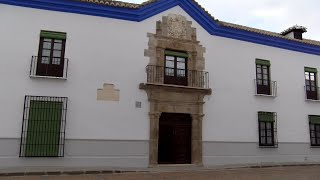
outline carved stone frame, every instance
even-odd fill
[[[147,93],[150,104],[150,113],[149,111],[150,123],[149,164],[151,167],[158,164],[158,149],[159,127],[159,120],[162,113],[180,113],[191,114],[192,120],[192,135],[191,139],[192,143],[191,158],[191,164],[202,165],[202,127],[204,96],[211,94],[211,89],[196,88],[185,86],[175,86],[163,84],[163,81],[158,84],[140,84],[140,89],[144,89]],[[157,22],[156,34],[148,33],[149,41],[149,48],[145,50],[145,56],[149,57],[149,65],[164,66],[165,50],[167,49],[187,52],[188,56],[188,69],[201,71],[205,69],[204,56],[205,49],[197,40],[196,29],[191,27],[192,21],[187,21],[184,16],[173,14],[169,14],[168,16],[164,16],[161,21]]]

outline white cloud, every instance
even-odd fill
[[[269,9],[257,9],[252,11],[251,14],[256,17],[265,18],[272,18],[283,17],[287,17],[288,15],[288,9],[284,8],[273,8]]]
[[[224,21],[271,31],[280,32],[296,24],[304,26],[308,28],[308,32],[303,37],[320,41],[320,23],[318,23],[320,16],[319,10],[320,5],[320,1],[314,0],[306,0],[302,1],[294,0],[240,0],[242,1],[236,0],[196,0],[216,18]],[[140,3],[146,0],[124,0],[128,2]]]

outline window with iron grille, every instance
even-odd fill
[[[277,136],[276,138],[277,130],[276,117],[276,113],[272,112],[258,112],[258,116],[259,132],[259,146],[262,147],[277,147]]]
[[[309,120],[310,136],[311,146],[320,147],[320,116],[313,115],[309,115]]]
[[[268,95],[272,95],[271,87],[270,72],[270,61],[266,60],[256,59],[256,93],[259,94]]]
[[[32,63],[31,75],[38,76],[53,77],[57,77],[66,78],[66,67],[67,59],[64,57],[65,55],[66,37],[66,33],[59,32],[45,31],[41,31],[40,35],[40,39],[38,56],[33,56]]]
[[[311,100],[319,100],[318,94],[317,79],[317,69],[315,68],[305,67],[305,85],[306,95],[306,99]]]
[[[25,96],[24,109],[22,130],[20,150],[20,157],[64,157],[65,132],[66,119],[67,107],[67,97],[55,97],[33,96]]]

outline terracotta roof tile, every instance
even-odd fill
[[[119,7],[128,8],[133,8],[133,9],[141,7],[140,6],[140,4],[130,3],[118,1],[104,0],[75,0],[78,1],[90,3],[93,3],[103,5]]]
[[[216,19],[204,8],[195,0],[191,0],[199,7],[205,12],[215,21],[220,25],[226,27],[243,30],[246,31],[257,33],[269,36],[276,37],[289,40],[312,45],[320,46],[320,41],[311,40],[307,39],[299,40],[300,39],[295,39],[284,36],[279,33],[263,30],[249,27],[241,25],[220,21]],[[74,0],[77,1],[99,4],[103,5],[110,6],[125,8],[137,9],[147,5],[155,2],[159,0],[149,0],[144,2],[140,4],[124,2],[119,1],[107,0]]]
[[[320,42],[318,41],[307,39],[305,39],[301,40],[288,37],[284,36],[279,33],[263,30],[250,27],[240,25],[226,22],[220,21],[219,20],[219,24],[223,26],[233,28],[242,30],[246,31],[253,32],[269,36],[281,38],[289,40],[303,43],[320,46]]]
[[[117,7],[128,8],[136,9],[152,3],[158,1],[156,0],[149,0],[144,2],[140,4],[124,2],[120,1],[108,0],[75,0],[78,1],[90,3],[93,3],[102,5],[111,6]]]
[[[238,29],[246,31],[253,32],[269,36],[281,38],[298,42],[303,43],[320,46],[320,41],[317,41],[308,39],[298,40],[300,39],[295,39],[288,37],[284,36],[280,33],[273,32],[259,29],[245,26],[231,23],[220,21],[216,19],[203,7],[195,0],[191,0],[193,1],[205,12],[214,20],[220,25],[223,26]]]

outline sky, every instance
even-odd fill
[[[294,25],[298,25],[306,27],[308,32],[303,35],[304,38],[320,41],[320,1],[318,0],[305,0],[301,1],[295,0],[195,0],[200,4],[213,16],[217,19],[228,22],[261,29],[280,33],[284,30]],[[146,1],[147,0],[121,0],[126,2],[139,3]]]

